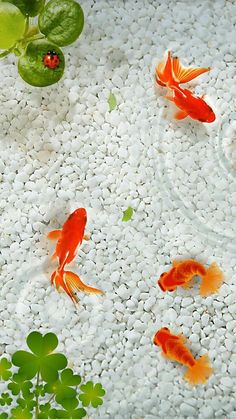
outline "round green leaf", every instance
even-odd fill
[[[43,338],[42,334],[36,331],[34,331],[29,334],[26,341],[29,348],[33,353],[39,356],[43,355],[42,354],[43,342]]]
[[[83,29],[84,23],[84,16],[83,11],[81,7],[78,3],[73,0],[50,0],[40,14],[39,19],[39,26],[40,30],[51,42],[55,42],[58,46],[64,46],[68,45],[72,43],[78,38],[81,33]]]
[[[29,43],[25,52],[25,55],[21,56],[18,62],[18,70],[23,80],[33,86],[42,87],[51,85],[59,81],[63,74],[65,65],[64,56],[61,50],[55,45],[45,40],[38,40]],[[54,50],[58,56],[60,61],[59,66],[53,69],[46,67],[43,62],[46,52]]]
[[[25,19],[20,10],[14,5],[7,2],[8,3],[0,3],[0,49],[8,49],[12,47],[16,42],[18,40],[23,36],[25,29]]]
[[[2,0],[2,1],[11,3],[20,9],[20,10],[25,16],[29,16],[33,17],[38,15],[42,9],[45,3],[45,0]]]

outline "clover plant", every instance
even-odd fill
[[[91,406],[96,408],[103,403],[102,397],[106,394],[100,383],[94,384],[90,381],[81,385],[81,379],[80,375],[74,374],[70,368],[67,368],[67,358],[62,354],[53,352],[58,345],[58,340],[55,334],[49,333],[43,336],[40,332],[34,331],[29,334],[27,338],[27,342],[30,352],[22,350],[17,351],[13,354],[11,362],[4,357],[0,358],[0,378],[8,383],[6,391],[0,395],[0,419],[29,419],[34,418],[39,419],[58,418],[75,419],[83,418],[86,414],[85,407]],[[14,373],[11,371],[12,365],[18,367],[18,371]]]
[[[41,87],[50,85],[59,81],[63,74],[65,65],[64,55],[60,47],[66,46],[74,42],[82,32],[84,24],[84,15],[81,6],[74,0],[50,0],[47,2],[44,0],[0,0],[0,51],[0,58],[12,53],[19,57],[18,64],[18,69],[19,73],[24,80],[31,85]]]

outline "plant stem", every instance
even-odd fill
[[[0,58],[2,58],[8,55],[12,52],[13,48],[12,48],[8,50],[3,51],[5,52],[0,53]]]
[[[55,396],[55,394],[53,394],[48,401],[49,404],[53,399]]]
[[[36,400],[35,415],[35,419],[38,419],[39,413],[39,396],[36,392]],[[39,371],[37,374],[37,379],[36,386],[40,385],[39,384]]]

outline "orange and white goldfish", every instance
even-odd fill
[[[185,288],[189,288],[192,284],[191,282],[194,276],[200,276],[202,280],[200,287],[200,296],[207,296],[214,293],[218,291],[222,284],[224,280],[224,276],[222,272],[216,263],[212,263],[208,269],[207,269],[200,263],[194,260],[190,259],[189,260],[179,261],[173,261],[172,268],[167,272],[163,272],[157,282],[162,291],[175,291],[178,286],[181,286]]]
[[[57,289],[62,288],[75,303],[79,302],[74,292],[74,290],[98,294],[104,294],[101,290],[94,288],[88,286],[82,282],[78,275],[72,272],[64,270],[65,266],[71,262],[75,258],[78,247],[82,244],[83,239],[88,241],[88,237],[84,233],[87,220],[87,211],[83,208],[78,208],[68,217],[61,230],[55,230],[48,233],[47,237],[52,240],[57,240],[56,249],[51,259],[58,258],[59,264],[58,269],[51,275],[51,281]]]
[[[210,68],[202,68],[184,67],[177,56],[172,58],[170,52],[168,52],[168,56],[166,61],[161,61],[156,68],[156,82],[161,86],[166,87],[171,91],[171,95],[169,94],[164,97],[172,102],[181,110],[175,113],[175,119],[181,120],[188,116],[196,120],[209,123],[214,121],[216,118],[215,114],[211,107],[204,101],[204,94],[202,97],[198,97],[192,94],[190,90],[181,88],[180,84],[190,81],[202,74],[210,70]]]
[[[213,371],[210,365],[210,361],[208,355],[204,355],[198,359],[195,359],[185,344],[185,338],[181,335],[173,335],[167,327],[162,327],[155,335],[153,341],[154,344],[161,347],[163,356],[171,360],[176,361],[188,367],[187,371],[184,375],[184,377],[191,385],[204,384],[212,373]]]

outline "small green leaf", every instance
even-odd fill
[[[32,17],[37,16],[42,9],[45,3],[45,0],[2,0],[2,1],[11,3],[20,9],[23,15]]]
[[[63,384],[70,386],[76,386],[80,384],[81,382],[81,377],[78,375],[74,375],[72,370],[68,368],[64,370],[63,369],[61,376],[61,380]]]
[[[98,406],[103,404],[103,402],[102,398],[105,394],[105,391],[100,383],[95,384],[95,385],[90,381],[85,384],[86,385],[81,385],[80,389],[84,393],[79,396],[79,398],[82,402],[83,406],[89,406],[90,403],[95,408],[99,407]]]
[[[128,207],[123,213],[123,216],[122,221],[125,222],[129,221],[132,218],[133,214],[133,209],[132,207]]]
[[[20,406],[17,407],[11,410],[11,419],[32,419],[32,415],[29,409],[27,408],[23,408]]]
[[[12,4],[8,3],[0,3],[0,49],[8,49],[12,47],[16,42],[18,40],[23,36],[25,29],[25,19],[21,12],[17,7]]]
[[[72,43],[78,38],[82,31],[84,24],[84,16],[83,11],[81,7],[78,3],[73,0],[50,0],[40,14],[39,19],[39,27],[41,32],[46,36],[48,40],[55,43],[60,46],[64,46],[68,45]]]
[[[116,107],[117,105],[117,101],[115,95],[111,92],[108,99],[109,111],[109,112],[113,111]]]
[[[62,354],[50,354],[52,355],[47,355],[41,364],[41,374],[42,378],[45,382],[50,383],[55,382],[58,378],[58,371],[64,369],[67,365],[67,361],[66,357]]]
[[[5,405],[9,405],[7,406],[11,405],[12,399],[9,394],[10,393],[2,393],[1,397],[0,398],[0,405],[4,406]]]
[[[25,81],[31,85],[39,87],[49,86],[59,81],[63,74],[65,65],[64,56],[61,50],[55,45],[45,40],[38,40],[29,43],[25,52],[25,55],[21,56],[18,63],[18,69],[19,73],[23,79]],[[47,67],[44,63],[44,58],[48,51],[55,51],[59,58],[59,66],[53,69]]]
[[[7,419],[8,418],[8,414],[6,413],[0,413],[0,419]]]
[[[4,380],[4,381],[8,381],[12,374],[9,370],[10,369],[12,365],[11,362],[8,361],[7,358],[2,358],[0,361],[0,378]]]

